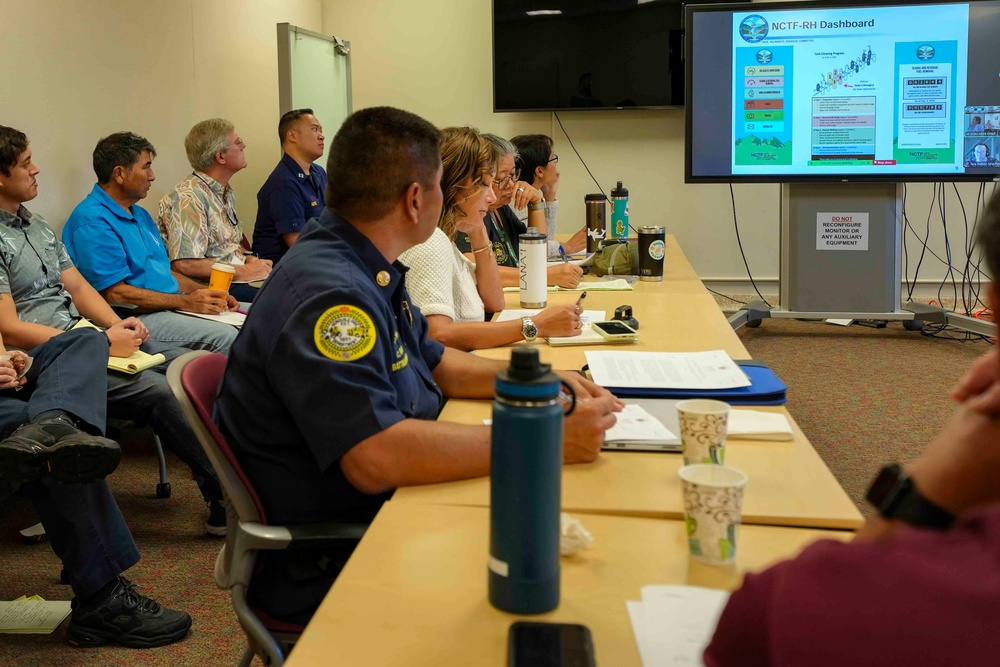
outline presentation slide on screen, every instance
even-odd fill
[[[733,13],[733,146],[731,162],[732,174],[768,174],[814,175],[851,173],[853,167],[868,173],[962,173],[967,167],[1000,165],[1000,107],[977,106],[966,95],[969,35],[969,7],[965,3],[921,6],[830,9]]]

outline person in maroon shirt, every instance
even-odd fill
[[[853,542],[818,541],[793,558],[758,574],[748,574],[741,588],[732,594],[703,657],[706,667],[785,667],[979,665],[1000,664],[1000,498],[1000,356],[995,349],[977,361],[952,392],[958,409],[925,452],[905,468],[891,464],[879,474],[867,496],[880,512],[868,520]],[[994,196],[985,211],[978,239],[994,280],[988,287],[988,299],[995,311],[1000,300],[1000,196]]]

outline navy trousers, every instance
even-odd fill
[[[139,561],[139,553],[106,481],[77,485],[63,485],[46,476],[36,481],[23,484],[20,488],[33,503],[47,533],[51,545],[66,570],[75,594],[82,598],[94,593],[119,574]],[[104,335],[94,329],[80,329],[61,334],[27,353],[35,359],[27,375],[28,381],[21,389],[0,392],[0,434],[8,435],[21,424],[48,410],[59,409],[73,414],[87,431],[103,434],[106,420],[108,383],[107,374],[108,345]]]

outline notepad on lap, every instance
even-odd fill
[[[182,310],[177,312],[186,315],[230,325],[238,328],[242,327],[246,319],[246,314],[235,311],[226,311],[219,314],[212,314],[196,313]]]
[[[118,357],[109,357],[107,366],[109,369],[130,374],[135,374],[142,371],[156,366],[166,361],[165,355],[159,353],[151,355],[140,350],[136,350],[128,358]],[[91,322],[85,318],[81,318],[70,330],[81,328],[99,328]]]

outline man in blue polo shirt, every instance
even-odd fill
[[[253,237],[253,251],[261,258],[277,262],[294,243],[306,222],[322,214],[327,175],[324,169],[313,162],[324,154],[325,138],[320,124],[310,108],[288,111],[280,118],[278,131],[283,151],[283,157],[258,192],[258,210]]]
[[[232,326],[174,312],[180,310],[206,314],[217,314],[238,307],[237,301],[227,292],[209,289],[185,276],[172,271],[158,228],[149,213],[136,203],[145,197],[155,177],[151,165],[157,152],[147,140],[130,132],[120,132],[98,141],[93,154],[93,164],[98,180],[92,191],[74,210],[62,231],[63,241],[74,263],[89,283],[110,302],[132,304],[155,340],[187,347],[227,353],[238,331]]]

